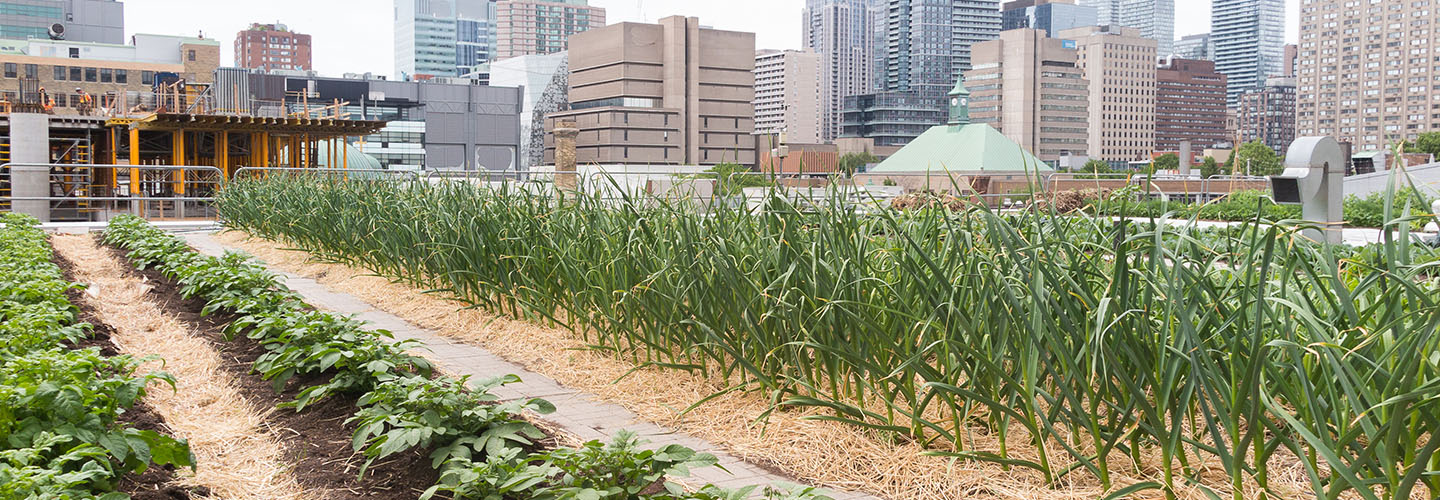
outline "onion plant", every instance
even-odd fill
[[[1433,251],[1411,245],[1403,206],[1386,209],[1394,237],[1364,252],[1305,240],[1295,220],[1208,231],[1187,223],[1129,221],[1122,203],[1100,217],[997,213],[980,206],[958,212],[934,209],[907,212],[861,209],[837,196],[800,204],[775,192],[759,211],[656,198],[553,197],[504,186],[274,176],[232,183],[217,198],[227,225],[421,287],[446,292],[495,313],[567,327],[594,346],[643,365],[689,370],[771,398],[777,410],[808,406],[814,418],[850,423],[919,442],[933,453],[1032,469],[1053,484],[1077,473],[1095,478],[1114,498],[1153,489],[1173,498],[1181,488],[1199,484],[1212,497],[1284,496],[1269,479],[1276,465],[1303,464],[1316,497],[1405,498],[1439,496],[1440,362]],[[1200,463],[1219,461],[1227,479],[1205,476]],[[1113,480],[1118,469],[1154,480],[1121,484]]]

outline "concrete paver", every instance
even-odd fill
[[[458,343],[407,322],[403,318],[381,311],[353,296],[331,290],[312,279],[272,269],[283,278],[284,284],[304,297],[308,303],[318,308],[355,315],[373,328],[389,330],[398,340],[415,339],[425,344],[422,354],[431,359],[445,372],[454,375],[470,375],[475,382],[509,374],[518,375],[522,382],[494,389],[490,392],[503,400],[527,398],[543,398],[554,404],[558,411],[544,418],[585,440],[608,439],[623,430],[634,432],[654,446],[678,444],[715,455],[728,472],[713,468],[694,471],[693,477],[684,479],[687,483],[704,482],[726,487],[738,487],[757,484],[801,483],[795,479],[774,473],[729,454],[713,443],[645,421],[621,406],[600,401],[592,394],[566,387],[549,378],[509,362],[478,346]],[[207,233],[191,233],[182,235],[192,247],[207,255],[219,255],[230,249],[217,241]],[[837,500],[879,500],[874,496],[862,493],[831,491]]]

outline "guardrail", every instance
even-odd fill
[[[245,176],[263,176],[272,173],[291,175],[301,175],[305,174],[335,176],[348,179],[352,177],[365,178],[407,177],[411,180],[419,180],[419,174],[413,170],[365,169],[302,167],[242,167],[236,170],[231,180],[239,179]]]
[[[43,220],[97,222],[125,213],[156,219],[215,218],[210,206],[214,193],[225,181],[224,172],[214,166],[190,166],[99,164],[6,163],[0,166],[0,181],[5,188],[0,199],[0,207],[37,216]]]

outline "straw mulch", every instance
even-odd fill
[[[999,465],[924,455],[919,445],[894,440],[850,425],[801,418],[818,412],[778,412],[761,425],[755,421],[769,408],[764,395],[735,392],[713,399],[682,417],[678,416],[685,408],[723,388],[712,380],[680,371],[655,368],[635,370],[632,363],[588,349],[581,338],[569,331],[496,316],[477,309],[462,309],[463,304],[373,275],[370,271],[316,261],[307,253],[236,231],[214,235],[220,243],[245,250],[275,268],[317,280],[328,287],[358,297],[371,305],[447,337],[483,347],[504,358],[572,387],[596,394],[602,400],[621,405],[646,420],[671,427],[721,446],[741,459],[771,467],[803,481],[842,490],[863,491],[891,499],[1091,499],[1103,496],[1101,485],[1082,471],[1068,476],[1054,487],[1046,487],[1040,474],[1024,468],[1002,469]],[[1159,478],[1157,453],[1145,457],[1138,474],[1133,467],[1111,466],[1115,487]],[[1271,470],[1272,485],[1298,499],[1307,488],[1302,468],[1276,467]],[[1206,471],[1207,481],[1221,487],[1228,482],[1218,464],[1192,464]],[[1177,492],[1181,498],[1207,498],[1197,487]],[[986,443],[987,435],[975,435],[980,449],[998,449],[998,442]],[[1163,498],[1163,494],[1152,491],[1133,498]],[[1013,439],[1011,454],[1028,459],[1024,450],[1015,450]],[[1064,452],[1057,447],[1050,456],[1061,456]]]
[[[243,500],[301,499],[306,497],[282,458],[282,446],[265,424],[264,413],[242,397],[234,379],[225,371],[219,354],[208,343],[147,296],[152,286],[128,272],[128,267],[95,242],[90,235],[56,235],[51,242],[57,252],[73,263],[73,280],[89,286],[85,292],[98,317],[114,329],[112,340],[120,352],[137,357],[156,356],[162,359],[145,364],[140,370],[162,370],[174,376],[178,386],[173,392],[166,384],[152,384],[145,399],[163,418],[175,435],[188,439],[199,465],[193,476],[188,469],[179,473],[183,486],[209,488],[212,498]]]

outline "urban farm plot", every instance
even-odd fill
[[[308,426],[285,440],[303,442],[304,452],[289,454],[303,495],[327,498],[552,499],[565,498],[687,500],[739,499],[761,494],[764,498],[802,500],[828,498],[814,489],[795,486],[726,488],[706,485],[690,490],[669,479],[716,464],[716,457],[674,444],[649,450],[634,434],[619,433],[607,442],[592,441],[564,447],[561,438],[542,430],[532,419],[555,410],[548,401],[532,398],[501,400],[491,390],[519,380],[511,374],[480,382],[439,374],[412,341],[396,341],[389,332],[366,328],[360,321],[313,309],[262,266],[239,253],[209,258],[190,249],[183,240],[132,216],[115,218],[104,232],[103,243],[119,247],[134,266],[179,295],[179,302],[194,301],[194,312],[209,318],[214,343],[238,346],[230,355],[249,364],[240,374],[258,381],[278,395],[275,412],[290,416],[273,417],[284,425]],[[347,477],[337,480],[332,473],[336,465]],[[365,480],[379,473],[383,481]],[[332,439],[339,430],[349,434]],[[198,464],[223,468],[226,464]]]
[[[775,196],[759,211],[695,210],[691,204],[569,196],[565,200],[465,183],[431,184],[278,177],[235,182],[220,195],[219,207],[229,226],[427,289],[442,290],[491,311],[568,328],[590,344],[636,363],[708,374],[734,391],[765,393],[776,409],[823,408],[817,418],[845,422],[923,446],[928,453],[1034,471],[1051,487],[1092,480],[1111,496],[1150,494],[1232,497],[1413,498],[1440,495],[1435,388],[1437,304],[1431,250],[1393,242],[1361,250],[1312,244],[1284,223],[1205,232],[1184,226],[1034,213],[1003,215],[984,210],[859,213],[848,205],[820,200],[801,209]]]

